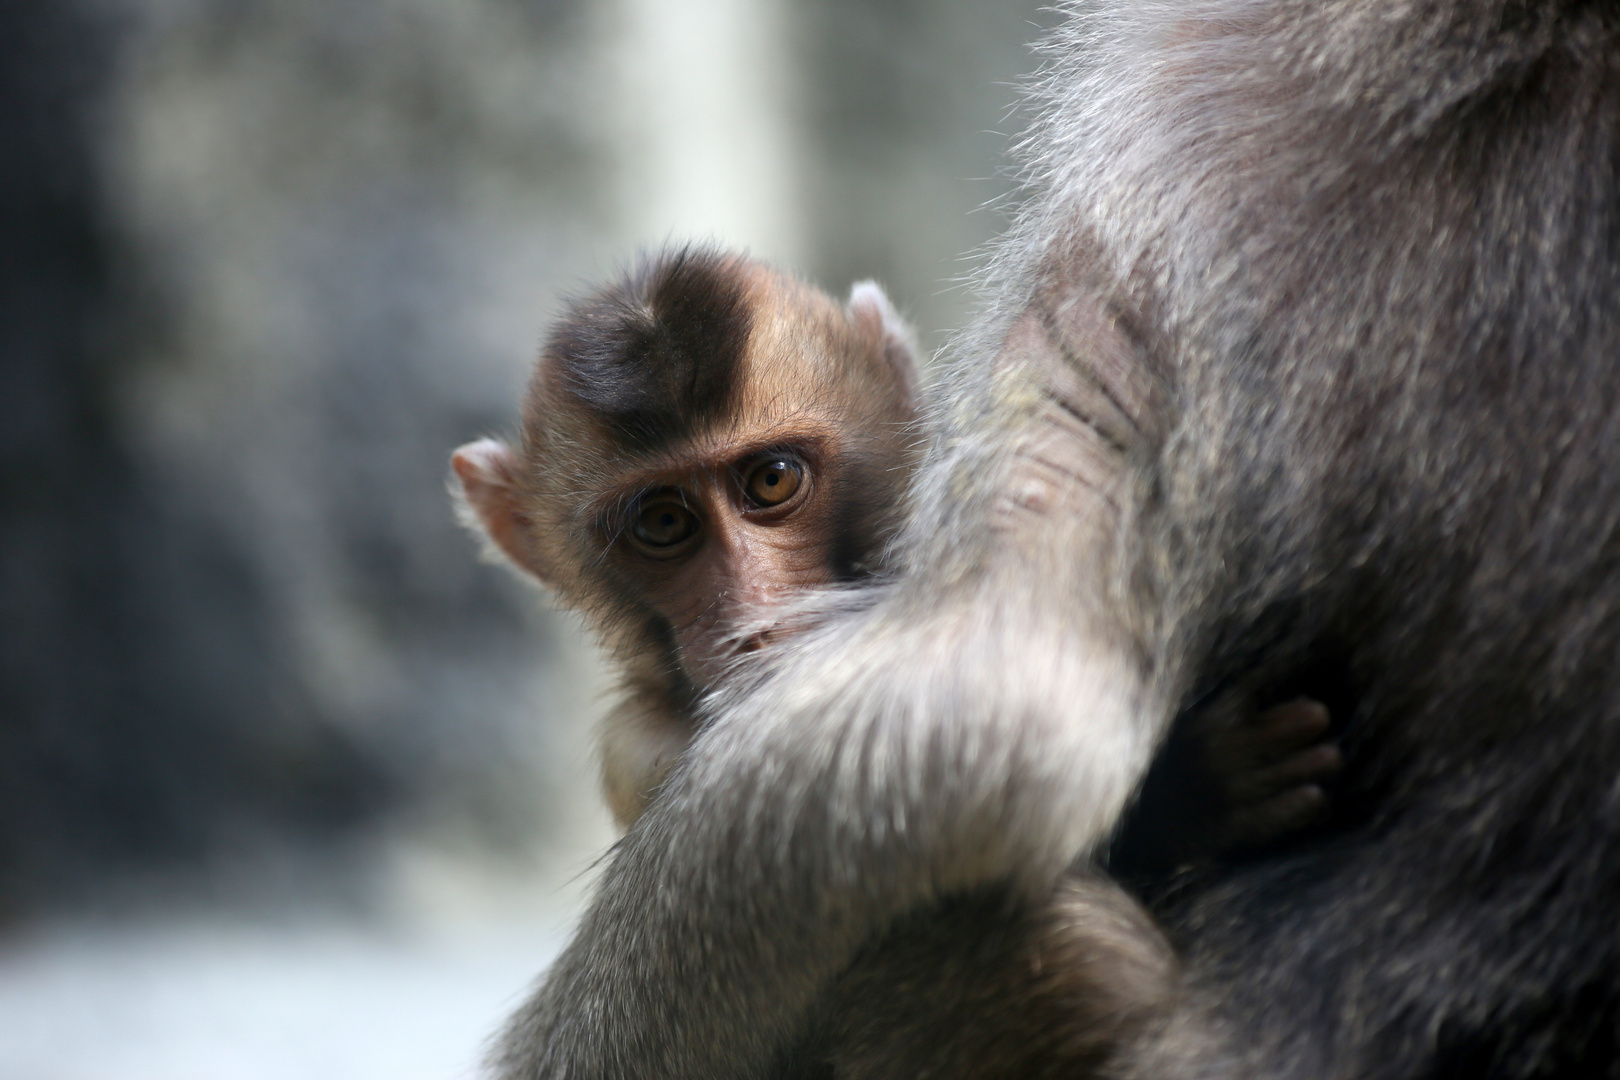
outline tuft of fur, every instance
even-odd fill
[[[741,256],[689,245],[643,259],[619,281],[575,303],[553,329],[543,351],[549,362],[542,371],[548,391],[565,395],[624,443],[643,452],[667,446],[733,410],[735,389],[752,330],[753,313],[746,260]]]

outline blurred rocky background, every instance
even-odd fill
[[[1026,46],[1053,17],[1032,0],[10,0],[0,12],[0,942],[0,1079],[455,1076],[549,954],[611,833],[596,793],[588,729],[602,678],[577,628],[504,570],[479,562],[446,497],[447,453],[466,438],[509,431],[535,343],[563,297],[666,239],[712,238],[793,267],[833,290],[876,276],[934,346],[967,316],[964,257],[997,232],[1016,79],[1036,65]]]

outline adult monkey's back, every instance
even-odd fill
[[[1108,834],[1177,711],[1329,677],[1344,691],[1346,766],[1335,829],[1307,847],[1204,880],[1163,914],[1188,963],[1177,1019],[1142,1067],[1158,1075],[1532,1075],[1612,1069],[1620,1008],[1620,267],[1620,10],[1609,4],[1302,2],[1105,5],[1057,34],[1044,118],[1030,137],[1033,195],[991,273],[992,310],[957,356],[941,451],[926,470],[900,581],[870,589],[718,714],[659,800],[617,851],[577,938],[507,1035],[503,1061],[512,1076],[713,1077],[757,1074],[801,1032],[805,1015],[854,955],[897,916],[957,891],[994,885],[1038,903],[1066,867]]]

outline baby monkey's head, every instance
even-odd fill
[[[772,610],[803,589],[856,579],[874,570],[903,515],[904,492],[917,458],[917,374],[908,332],[877,285],[857,284],[845,305],[788,275],[740,255],[687,247],[644,260],[623,279],[572,304],[549,337],[526,396],[521,452],[489,439],[461,448],[453,458],[468,504],[488,537],[514,563],[554,588],[563,602],[582,612],[626,665],[652,661],[696,692],[711,687],[737,651],[752,644],[738,629],[770,626]]]

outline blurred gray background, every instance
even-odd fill
[[[603,676],[576,626],[504,570],[483,563],[449,511],[446,456],[462,440],[511,430],[528,363],[559,300],[667,239],[717,239],[794,268],[838,293],[859,277],[879,278],[931,348],[968,316],[964,257],[998,231],[1016,79],[1036,66],[1027,46],[1054,17],[1028,0],[11,0],[0,15],[0,684],[0,1078],[450,1076],[470,1070],[487,1032],[551,953],[612,834],[597,797],[589,731]]]

